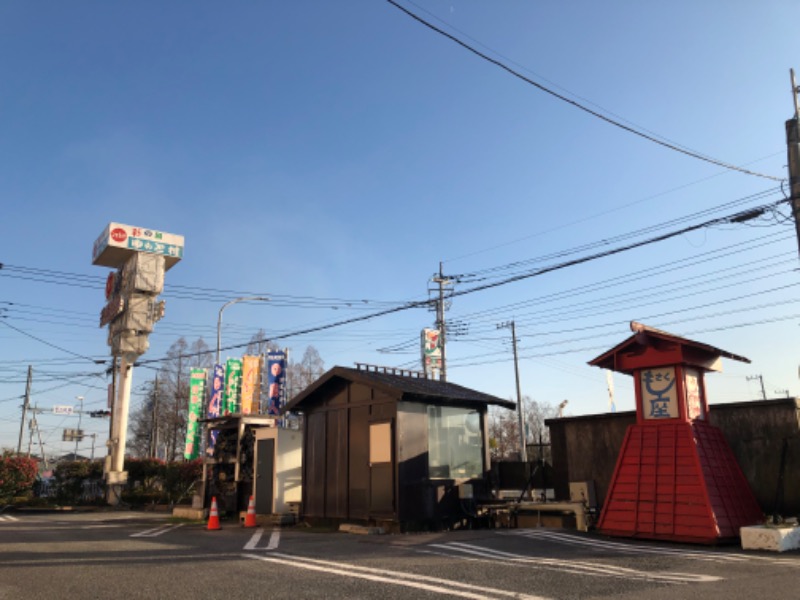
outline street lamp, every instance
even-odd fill
[[[83,406],[84,396],[77,396],[76,399],[80,402],[79,414],[78,429],[77,434],[75,438],[74,460],[77,460],[78,444],[81,437],[81,423],[83,411]]]
[[[241,297],[228,301],[220,308],[218,316],[217,333],[216,356],[216,364],[220,364],[221,336],[221,327],[223,311],[229,306],[236,303],[248,301],[269,301],[271,298],[258,296],[250,296],[246,297]]]

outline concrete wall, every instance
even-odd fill
[[[709,409],[709,422],[723,431],[762,509],[767,515],[774,511],[782,449],[786,439],[787,447],[783,491],[784,496],[781,514],[785,516],[800,515],[800,400],[787,398],[773,400],[711,405]],[[569,500],[569,482],[582,481],[594,481],[598,502],[604,502],[627,427],[635,422],[635,411],[546,420],[551,435],[556,499]]]

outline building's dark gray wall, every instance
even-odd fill
[[[710,406],[709,422],[722,430],[736,457],[763,511],[771,515],[775,509],[775,505],[782,449],[785,439],[787,446],[784,468],[783,501],[777,512],[785,516],[800,515],[800,399],[782,399],[731,404],[715,405]]]
[[[779,512],[785,516],[800,515],[800,400],[788,398],[773,400],[711,405],[709,409],[709,423],[721,429],[731,448],[762,509],[768,515],[774,511],[782,448],[785,439],[787,443],[784,482],[784,502]],[[628,425],[635,424],[635,412],[626,412],[547,420],[546,424],[550,429],[556,482],[554,486],[557,499],[569,499],[569,481],[594,481],[599,503],[604,501]]]
[[[557,500],[569,500],[569,482],[586,481],[594,481],[597,499],[601,503],[606,495],[627,428],[636,422],[636,411],[546,420],[546,425],[550,428],[552,462],[555,475],[554,490]]]

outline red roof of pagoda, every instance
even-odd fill
[[[749,359],[712,346],[684,338],[632,321],[630,326],[634,334],[626,340],[589,362],[590,365],[630,374],[636,369],[677,364],[689,365],[708,371],[717,371],[721,369],[719,359],[722,357],[749,363]]]

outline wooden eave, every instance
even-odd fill
[[[376,389],[397,400],[433,404],[471,406],[481,407],[491,404],[511,409],[517,406],[514,402],[451,383],[430,379],[420,378],[342,367],[334,367],[324,374],[286,405],[285,411],[304,411],[308,402],[319,396],[323,389],[337,381],[363,384]]]
[[[709,371],[720,370],[720,357],[750,363],[749,359],[706,344],[687,339],[636,323],[631,324],[634,334],[616,346],[590,361],[589,365],[629,374],[637,369],[645,367],[656,367],[677,364],[681,364]]]

